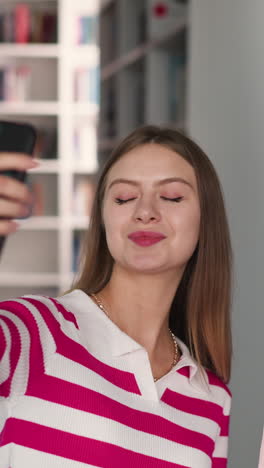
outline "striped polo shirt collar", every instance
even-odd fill
[[[113,358],[124,357],[129,354],[138,351],[142,351],[143,347],[132,338],[124,332],[113,322],[106,315],[94,302],[88,295],[81,290],[77,289],[59,298],[59,301],[63,303],[68,310],[74,311],[79,327],[82,342],[89,351],[100,359],[105,359],[105,356],[112,356]],[[208,393],[209,388],[196,362],[192,357],[187,346],[177,337],[177,342],[181,350],[182,356],[173,370],[188,377],[191,384],[199,391]],[[167,377],[174,376],[172,370]]]

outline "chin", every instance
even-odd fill
[[[136,262],[130,262],[124,267],[127,269],[136,273],[141,274],[156,274],[166,272],[171,268],[167,264],[163,264],[151,261],[148,258],[148,261],[141,260]]]

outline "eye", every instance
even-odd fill
[[[183,197],[170,198],[163,196],[160,197],[164,200],[173,202],[178,203],[182,201],[183,199]]]
[[[115,202],[120,205],[121,205],[130,201],[135,200],[135,197],[127,199],[115,198]]]

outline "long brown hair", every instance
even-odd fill
[[[113,266],[113,260],[108,249],[102,218],[102,208],[107,178],[110,169],[122,156],[138,146],[150,143],[155,143],[168,148],[182,156],[194,169],[197,181],[201,214],[200,229],[198,245],[187,265],[171,306],[169,321],[170,327],[175,334],[188,346],[192,355],[200,365],[215,372],[224,382],[228,382],[230,377],[231,357],[232,350],[230,318],[232,271],[232,252],[228,224],[221,187],[215,170],[209,159],[199,146],[189,138],[178,131],[149,125],[135,130],[122,141],[112,153],[102,170],[98,183],[91,215],[89,227],[84,244],[79,278],[75,281],[74,288],[80,289],[89,294],[98,292],[107,284],[110,278]]]

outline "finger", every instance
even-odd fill
[[[5,236],[13,232],[15,232],[18,230],[19,226],[19,224],[12,220],[0,220],[0,236]]]
[[[22,153],[16,153],[0,152],[0,171],[7,170],[17,170],[24,171],[31,168],[38,167],[39,163],[36,159],[34,159],[29,155]]]
[[[31,206],[20,203],[4,199],[0,199],[0,217],[5,218],[20,218],[29,216],[30,212],[30,207]]]
[[[33,197],[29,190],[28,186],[24,183],[16,180],[10,177],[4,176],[0,176],[0,196],[9,199],[18,201],[25,204],[31,204],[33,201]]]

